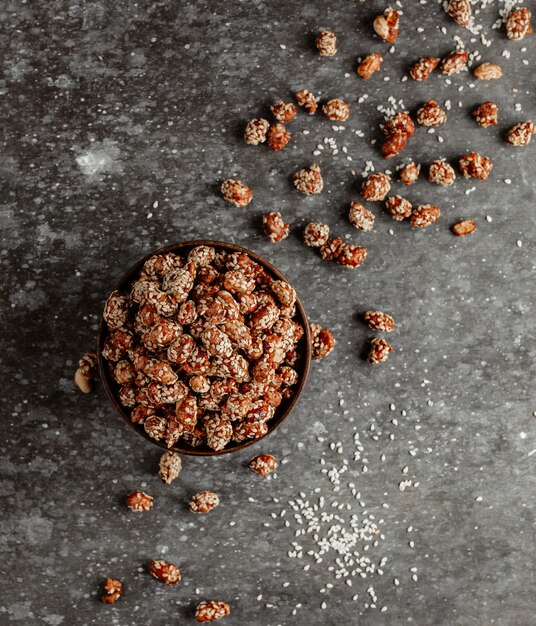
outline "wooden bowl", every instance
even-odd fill
[[[105,321],[102,317],[99,327],[97,351],[100,374],[106,392],[116,410],[123,418],[137,433],[156,445],[166,450],[171,450],[179,454],[202,456],[216,456],[241,450],[262,440],[276,429],[290,413],[296,404],[305,386],[311,361],[311,347],[309,323],[301,300],[297,295],[296,302],[296,320],[304,327],[304,334],[297,346],[299,358],[295,368],[299,376],[292,398],[282,401],[281,405],[277,408],[274,416],[268,423],[269,428],[267,434],[260,438],[248,440],[240,443],[229,443],[222,451],[214,451],[205,445],[196,447],[192,447],[180,441],[173,448],[168,448],[164,443],[157,441],[149,436],[144,429],[131,421],[130,417],[118,400],[116,391],[117,385],[111,376],[106,362],[102,356],[103,343],[108,331]],[[152,252],[133,265],[126,273],[115,288],[122,292],[129,290],[130,286],[137,277],[145,261],[156,254],[175,253],[183,253],[194,247],[203,245],[210,246],[232,252],[243,252],[247,254],[276,278],[287,281],[283,274],[266,260],[249,250],[233,244],[215,241],[195,240],[175,244],[164,247]]]

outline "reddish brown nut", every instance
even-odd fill
[[[175,564],[167,562],[163,560],[151,560],[149,564],[149,570],[152,576],[161,582],[167,585],[177,585],[181,580],[181,576],[180,569]]]
[[[437,67],[440,61],[440,59],[433,57],[424,57],[415,63],[410,69],[410,75],[413,80],[418,81],[424,81],[428,79],[430,75]]]
[[[380,172],[376,172],[367,176],[367,177],[363,182],[361,188],[361,192],[364,199],[368,201],[383,201],[391,189],[391,180],[389,176]]]
[[[504,74],[500,66],[496,64],[486,62],[480,65],[473,70],[474,77],[480,80],[493,80],[498,79]]]
[[[97,359],[96,353],[92,352],[86,352],[79,361],[77,370],[74,379],[76,384],[81,391],[86,394],[91,392],[93,388],[93,385],[96,373]],[[129,382],[129,380],[125,380],[117,382]]]
[[[192,336],[188,334],[183,334],[170,345],[167,350],[167,356],[170,362],[180,364],[185,364],[190,358],[194,350],[195,342]]]
[[[343,240],[339,237],[327,239],[327,242],[320,247],[320,251],[321,257],[325,260],[331,260],[335,259],[339,249],[343,244]]]
[[[380,311],[366,311],[364,314],[364,319],[370,328],[376,331],[380,332],[384,332],[388,333],[393,331],[395,327],[395,321],[393,317],[387,314]]]
[[[218,620],[230,614],[230,609],[229,605],[221,601],[203,601],[197,605],[195,615],[196,620],[199,622],[209,622]]]
[[[341,265],[349,269],[355,269],[361,265],[366,259],[368,252],[367,248],[353,244],[343,243],[339,247],[335,256],[335,260]]]
[[[379,70],[383,62],[383,57],[380,53],[374,52],[375,53],[368,54],[361,62],[357,68],[357,73],[361,79],[368,79],[375,73]]]
[[[369,364],[374,365],[378,365],[386,361],[390,353],[393,349],[392,345],[383,339],[379,338],[373,338],[370,343],[370,350],[368,356],[368,360]]]
[[[298,105],[302,107],[312,116],[316,111],[318,106],[317,101],[313,93],[307,90],[302,90],[295,93],[295,98]]]
[[[151,437],[157,441],[161,440],[165,437],[166,433],[167,425],[167,420],[165,417],[157,415],[152,415],[145,420],[144,425],[144,429],[147,434]]]
[[[350,206],[348,218],[351,224],[359,230],[365,231],[370,231],[373,229],[375,218],[374,214],[363,206],[360,202],[353,201]]]
[[[459,222],[453,225],[451,229],[454,234],[459,237],[468,235],[474,232],[477,228],[476,223],[471,219],[467,219]]]
[[[417,123],[418,123],[427,127],[436,127],[444,124],[447,120],[447,115],[443,108],[434,100],[428,100],[417,112],[416,117]]]
[[[482,180],[486,180],[489,176],[493,167],[493,164],[489,158],[473,151],[459,158],[459,168],[465,178],[472,178]]]
[[[506,30],[507,38],[511,40],[521,40],[527,35],[532,33],[531,22],[531,13],[529,9],[524,6],[513,11],[509,16],[506,23]]]
[[[114,604],[118,600],[122,593],[123,586],[120,580],[110,578],[106,578],[104,585],[105,594],[101,596],[101,601],[106,604]]]
[[[106,302],[104,309],[103,316],[110,330],[119,329],[123,328],[127,323],[129,308],[128,298],[116,290],[111,293]]]
[[[244,134],[244,139],[247,144],[253,145],[257,145],[266,141],[267,134],[270,124],[266,119],[261,118],[259,119],[252,119],[247,125]]]
[[[207,446],[216,451],[223,450],[231,440],[233,432],[231,421],[224,417],[214,414],[204,420],[204,423],[207,435]]]
[[[318,33],[315,41],[316,47],[320,56],[330,57],[335,55],[337,51],[336,36],[333,30],[327,29]]]
[[[507,142],[516,147],[525,146],[530,143],[532,136],[536,132],[534,123],[531,120],[523,123],[519,123],[510,128],[507,134]]]
[[[405,112],[399,112],[390,117],[387,118],[384,123],[380,125],[381,130],[388,136],[395,133],[405,133],[409,139],[415,133],[415,127],[412,119],[409,113],[404,111]]]
[[[228,336],[215,326],[210,325],[201,333],[201,339],[206,350],[211,356],[225,358],[230,357],[233,352],[232,344]]]
[[[305,244],[310,247],[320,247],[326,243],[329,238],[330,229],[328,225],[317,222],[311,222],[304,229],[303,239]]]
[[[498,121],[498,107],[495,103],[491,102],[485,102],[473,109],[472,114],[476,121],[480,126],[485,127],[496,125]]]
[[[277,467],[277,461],[275,457],[271,455],[267,454],[260,454],[251,459],[249,466],[252,470],[258,473],[266,479]]]
[[[159,476],[164,484],[171,484],[179,475],[182,468],[182,464],[181,457],[177,454],[169,451],[164,453],[160,459],[159,466]]]
[[[323,105],[322,110],[325,116],[329,119],[335,121],[344,121],[349,118],[350,110],[350,104],[339,98],[335,98],[328,101],[327,103]]]
[[[125,502],[126,506],[133,512],[144,512],[148,511],[152,509],[154,504],[154,499],[143,491],[133,491],[126,497]]]
[[[290,102],[286,102],[280,99],[275,104],[270,107],[273,115],[279,122],[288,122],[292,120],[296,116],[297,112],[296,106]]]
[[[297,171],[294,175],[294,185],[298,191],[306,195],[313,195],[321,193],[323,189],[323,181],[319,164],[312,164],[309,168],[305,168]]]
[[[277,123],[270,126],[267,136],[268,145],[272,150],[277,151],[281,150],[287,145],[291,138],[291,134],[287,132],[287,131],[283,123]]]
[[[411,216],[413,209],[411,203],[406,199],[399,195],[395,195],[386,199],[386,206],[387,210],[393,219],[397,221],[401,221]]]
[[[420,165],[413,162],[411,162],[406,165],[400,170],[400,179],[405,185],[410,186],[418,179],[420,172]]]
[[[251,189],[240,181],[232,179],[225,179],[221,186],[221,192],[224,199],[237,207],[246,207],[251,201],[253,194]]]
[[[219,505],[220,501],[218,495],[212,492],[208,491],[203,491],[194,495],[192,499],[189,504],[190,511],[197,513],[208,513]]]
[[[389,7],[383,14],[376,17],[373,23],[374,30],[378,36],[386,42],[391,44],[395,42],[397,39],[399,31],[399,15],[397,10]]]
[[[449,0],[447,3],[446,10],[447,14],[457,23],[462,26],[466,27],[470,24],[472,17],[472,9],[470,0]]]
[[[322,328],[318,323],[311,323],[310,327],[312,354],[312,359],[319,360],[326,358],[332,351],[337,343],[332,331],[327,328]]]
[[[270,212],[264,214],[263,219],[264,232],[270,240],[271,242],[276,243],[288,237],[290,232],[290,225],[284,221],[280,212]]]
[[[271,283],[270,287],[279,302],[284,306],[290,306],[294,304],[296,300],[296,293],[293,287],[287,282],[283,280],[276,280]]]
[[[450,186],[455,182],[456,176],[455,172],[452,166],[443,160],[435,160],[430,164],[428,180],[433,183],[442,186]]]
[[[456,74],[466,69],[469,57],[469,52],[462,50],[456,50],[447,55],[443,60],[441,64],[441,70],[444,74],[449,75]]]
[[[439,218],[441,213],[439,207],[429,204],[425,205],[419,205],[415,211],[414,210],[410,217],[410,222],[413,228],[424,228],[429,226],[436,222]]]
[[[381,148],[381,152],[384,158],[388,159],[394,157],[406,147],[408,139],[408,135],[403,132],[395,132],[387,136],[387,137],[382,144]]]

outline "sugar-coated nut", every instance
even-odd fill
[[[216,601],[203,601],[196,606],[195,619],[199,622],[211,622],[222,618],[230,614],[230,608],[227,603],[220,601]]]
[[[322,110],[325,116],[329,119],[335,121],[344,121],[349,118],[350,110],[350,104],[339,98],[335,98],[330,100],[323,105]]]
[[[434,100],[429,100],[417,111],[416,120],[418,123],[427,127],[435,127],[444,124],[447,120],[447,115],[444,109]]]
[[[387,210],[393,219],[397,221],[401,221],[411,216],[413,208],[410,202],[406,199],[399,195],[395,195],[386,199],[386,206]]]
[[[418,179],[420,172],[420,165],[413,162],[411,162],[402,167],[400,171],[400,179],[405,185],[410,186]]]
[[[177,565],[161,560],[151,560],[149,564],[149,570],[152,576],[161,582],[167,585],[177,585],[181,580],[181,572]]]
[[[452,233],[459,237],[465,236],[474,232],[477,228],[476,223],[471,219],[467,219],[459,222],[455,224],[451,227]]]
[[[395,114],[387,118],[384,123],[380,125],[381,130],[388,136],[394,133],[405,133],[408,138],[414,135],[415,129],[413,121],[410,115],[406,110]]]
[[[116,290],[111,293],[106,302],[104,309],[103,316],[107,324],[109,329],[121,329],[126,325],[128,317],[129,307],[127,297]]]
[[[434,57],[425,57],[416,62],[410,69],[410,75],[413,80],[418,81],[424,81],[428,79],[432,71],[436,69],[440,61],[440,59]]]
[[[506,30],[507,38],[511,40],[520,40],[532,32],[531,23],[531,13],[529,9],[525,7],[520,7],[512,12],[508,17],[506,23]]]
[[[277,461],[275,457],[271,455],[267,454],[260,454],[251,459],[249,466],[252,470],[258,473],[266,479],[277,467]]]
[[[330,229],[328,225],[318,222],[310,222],[305,228],[303,238],[305,244],[310,247],[320,247],[326,243],[329,238]]]
[[[367,177],[363,182],[361,188],[361,192],[364,199],[370,201],[383,201],[391,189],[390,177],[386,174],[379,172],[375,172],[367,176]]]
[[[318,106],[317,101],[313,93],[308,90],[302,90],[295,93],[295,98],[298,105],[302,107],[312,116],[316,111]]]
[[[266,119],[261,118],[259,119],[252,119],[247,125],[244,134],[244,139],[247,144],[253,145],[257,145],[266,141],[267,134],[270,124]]]
[[[93,352],[87,352],[79,359],[78,368],[75,374],[75,382],[79,389],[84,393],[90,393],[93,388],[93,384],[96,372],[97,360],[96,354]]]
[[[336,36],[333,30],[328,29],[319,32],[317,36],[315,41],[316,47],[318,51],[321,56],[329,57],[335,55],[337,51]]]
[[[500,66],[496,64],[486,62],[481,64],[473,70],[474,77],[480,80],[491,80],[498,79],[504,74]]]
[[[338,249],[335,255],[335,260],[341,265],[349,269],[355,269],[361,265],[366,259],[368,252],[367,248],[353,244],[345,243],[343,242]]]
[[[357,73],[361,79],[368,79],[375,73],[379,70],[383,62],[383,56],[379,53],[376,52],[366,55],[357,68]]]
[[[470,0],[448,0],[446,7],[446,13],[460,25],[466,27],[470,24],[472,17],[472,9]]]
[[[436,160],[430,164],[428,180],[431,182],[441,186],[450,186],[455,182],[456,176],[454,169],[450,164],[442,160]]]
[[[380,332],[384,332],[388,333],[393,331],[395,327],[395,321],[393,317],[383,312],[379,311],[366,311],[364,314],[364,319],[370,328],[376,331]]]
[[[270,148],[275,151],[278,151],[282,149],[287,145],[291,138],[291,134],[287,131],[283,123],[277,123],[270,126],[268,132],[267,137],[267,141]]]
[[[161,440],[165,437],[167,426],[167,421],[165,417],[158,415],[154,415],[147,418],[144,423],[144,429],[147,434],[151,437],[157,441]]]
[[[381,338],[373,338],[371,341],[370,350],[368,356],[368,360],[369,364],[373,365],[377,365],[386,361],[390,353],[393,349],[392,345],[388,343],[388,342]]]
[[[104,588],[105,594],[101,596],[101,601],[106,604],[114,604],[118,600],[122,593],[123,586],[120,580],[117,579],[107,578],[104,584]]]
[[[457,50],[452,52],[444,58],[441,64],[441,70],[445,75],[450,75],[458,73],[467,68],[467,65],[469,57],[469,53],[464,50]]]
[[[318,323],[310,323],[310,330],[312,353],[312,358],[316,360],[321,360],[327,357],[332,351],[337,343],[332,331],[327,328],[322,328]]]
[[[383,14],[376,17],[373,23],[374,30],[379,37],[388,43],[392,44],[397,40],[399,29],[399,15],[397,10],[389,7]]]
[[[366,231],[370,231],[373,229],[375,218],[374,214],[363,206],[360,202],[353,201],[350,206],[349,213],[349,220],[352,225],[359,230]]]
[[[212,492],[208,491],[203,491],[194,495],[189,504],[190,511],[197,513],[208,513],[219,505],[220,501],[218,495]]]
[[[298,191],[306,195],[313,195],[321,193],[323,189],[323,181],[319,164],[312,164],[309,168],[305,168],[297,171],[294,175],[294,185]]]
[[[286,102],[283,100],[278,100],[275,104],[270,107],[273,115],[278,121],[283,122],[289,122],[296,116],[297,112],[296,106],[290,102]]]
[[[436,222],[439,218],[441,213],[439,207],[429,204],[419,205],[416,210],[414,210],[410,217],[410,222],[413,228],[424,228],[429,226]]]
[[[461,172],[465,178],[472,178],[482,180],[486,180],[489,176],[493,167],[493,164],[489,158],[473,151],[459,158],[459,167]]]
[[[507,142],[516,147],[525,146],[530,143],[532,136],[536,132],[534,123],[531,120],[523,123],[518,123],[508,130],[507,135]]]
[[[481,104],[474,109],[473,108],[472,114],[476,121],[480,126],[485,127],[496,125],[498,121],[498,108],[497,104],[488,101]]]
[[[148,511],[153,508],[154,503],[154,499],[143,491],[133,491],[126,497],[125,502],[126,506],[133,512],[144,512]]]
[[[381,151],[384,158],[388,159],[394,157],[406,147],[408,139],[408,135],[404,132],[393,132],[385,139],[381,146]]]
[[[253,193],[251,189],[240,181],[232,179],[225,179],[221,186],[221,192],[224,199],[237,207],[246,207],[251,201]]]
[[[290,232],[290,225],[284,221],[280,212],[268,212],[263,215],[263,224],[265,233],[271,242],[275,243],[287,238]]]
[[[320,253],[321,257],[325,260],[334,260],[339,249],[343,243],[343,239],[339,237],[335,237],[327,240],[320,248]]]
[[[178,477],[182,469],[182,463],[181,458],[178,454],[168,451],[161,456],[159,464],[159,476],[164,484],[170,484]]]

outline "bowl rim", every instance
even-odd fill
[[[176,445],[169,448],[162,442],[156,440],[149,436],[144,429],[133,423],[116,396],[112,386],[116,384],[112,379],[102,353],[103,342],[108,331],[103,315],[101,314],[97,338],[97,355],[100,377],[107,395],[115,409],[123,418],[138,434],[164,450],[174,452],[178,454],[196,456],[219,456],[236,452],[262,441],[276,430],[292,411],[297,403],[305,387],[309,374],[312,356],[312,352],[309,321],[301,300],[296,292],[296,303],[297,315],[304,329],[304,335],[299,342],[303,344],[300,359],[299,379],[292,397],[284,406],[283,410],[278,413],[278,408],[273,418],[269,422],[268,432],[260,438],[247,440],[218,451],[208,449],[204,446],[199,448]],[[201,245],[225,249],[232,252],[244,252],[279,279],[293,285],[277,268],[264,258],[252,251],[237,244],[212,240],[187,240],[164,246],[149,253],[139,260],[132,264],[113,289],[121,291],[132,282],[146,261],[155,255],[176,252]]]

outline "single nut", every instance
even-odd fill
[[[441,186],[450,186],[455,182],[456,176],[455,172],[452,166],[443,160],[436,160],[430,164],[428,180],[431,182]]]
[[[480,65],[473,70],[474,77],[480,80],[491,80],[498,79],[504,74],[500,66],[496,64],[486,62]]]
[[[225,179],[221,186],[221,192],[224,199],[237,207],[246,207],[251,201],[253,193],[251,189],[240,181],[232,179]]]
[[[392,44],[397,40],[399,29],[399,15],[397,9],[388,8],[383,14],[376,17],[373,23],[374,30],[379,37],[388,43]]]
[[[408,135],[404,132],[395,132],[387,136],[381,146],[381,152],[384,158],[387,159],[394,157],[406,147],[408,139]]]
[[[266,119],[261,118],[259,119],[253,119],[248,122],[244,134],[244,139],[247,144],[252,145],[257,145],[266,141],[267,134],[270,124]]]
[[[266,479],[277,467],[277,461],[275,457],[271,455],[265,454],[260,454],[251,459],[249,466],[252,470],[258,473]]]
[[[195,619],[199,622],[211,622],[222,618],[230,614],[230,606],[224,602],[218,601],[203,601],[196,606]]]
[[[164,484],[171,484],[179,475],[182,468],[182,463],[181,458],[178,454],[168,451],[163,454],[159,463],[159,476]]]
[[[294,185],[298,191],[306,195],[313,195],[321,193],[323,189],[323,180],[321,175],[320,166],[317,164],[312,164],[309,168],[305,168],[297,171],[294,175]]]
[[[446,6],[446,13],[457,23],[462,26],[466,27],[470,24],[472,17],[472,9],[470,0],[449,0]]]
[[[327,240],[320,248],[320,254],[323,260],[327,260],[329,261],[335,259],[339,249],[343,244],[343,240],[339,237],[335,237]]]
[[[392,345],[388,343],[388,342],[381,338],[373,338],[370,343],[370,350],[368,356],[368,360],[369,364],[374,365],[378,365],[386,361],[390,353],[393,349]]]
[[[536,132],[534,123],[531,120],[523,123],[519,123],[510,128],[507,134],[507,142],[516,147],[525,146],[530,143],[532,136]]]
[[[332,331],[327,328],[322,328],[318,323],[311,323],[310,326],[311,344],[312,350],[312,358],[316,360],[321,360],[327,357],[333,350],[337,343]]]
[[[387,118],[384,123],[380,125],[381,130],[388,136],[394,133],[405,133],[408,138],[413,136],[415,129],[413,121],[409,113],[404,111],[405,112],[399,112],[390,117]]]
[[[305,228],[303,238],[306,245],[310,247],[321,247],[328,241],[330,230],[329,226],[325,224],[317,222],[311,222]]]
[[[283,122],[288,122],[292,120],[296,116],[297,112],[296,106],[290,102],[286,102],[280,98],[275,104],[270,107],[273,115],[278,121]]]
[[[364,199],[368,201],[383,201],[391,189],[390,177],[386,174],[380,172],[376,172],[367,176],[367,177],[363,182],[361,188],[361,192]]]
[[[337,51],[336,36],[333,30],[327,29],[318,33],[315,43],[320,56],[330,57],[335,55]]]
[[[290,232],[290,225],[284,221],[280,212],[270,212],[264,214],[263,219],[264,231],[271,242],[275,243],[287,238]]]
[[[393,331],[395,327],[395,321],[393,317],[387,314],[380,311],[366,311],[364,314],[364,319],[370,328],[376,331],[380,332],[384,332],[388,333]]]
[[[306,90],[302,90],[295,93],[295,98],[298,105],[303,107],[311,116],[316,112],[318,106],[317,101],[314,95],[310,91]]]
[[[192,499],[189,504],[190,511],[197,513],[208,513],[219,505],[220,501],[218,495],[212,492],[208,491],[203,491],[194,495]]]
[[[441,213],[439,207],[429,204],[424,205],[419,205],[416,210],[414,210],[410,217],[410,222],[413,228],[424,228],[429,226],[436,222],[439,218]]]
[[[424,81],[428,79],[432,71],[436,69],[440,61],[440,59],[434,57],[425,57],[416,62],[410,69],[410,75],[413,80],[420,81]]]
[[[287,145],[291,138],[291,134],[287,131],[283,123],[278,123],[270,126],[267,135],[267,142],[270,148],[275,151],[278,151],[282,149]]]
[[[483,180],[486,180],[491,172],[493,165],[492,161],[487,157],[475,152],[472,152],[459,158],[459,168],[465,178],[471,178]]]
[[[105,581],[104,586],[105,594],[101,597],[101,601],[106,604],[114,604],[118,600],[121,595],[123,587],[121,581],[116,579],[108,578]]]
[[[349,118],[350,110],[350,104],[339,98],[334,99],[330,99],[327,103],[323,105],[322,110],[325,116],[329,119],[335,121],[344,121]]]
[[[368,79],[375,73],[379,70],[383,62],[383,57],[380,53],[374,52],[375,53],[368,54],[361,62],[357,68],[357,74],[363,79]]]
[[[411,162],[402,167],[400,171],[400,179],[405,185],[410,186],[418,179],[420,172],[420,165],[413,162]]]
[[[531,22],[531,13],[529,9],[524,6],[513,11],[509,16],[506,23],[506,30],[507,38],[511,40],[521,40],[527,35],[532,33]]]
[[[476,223],[471,219],[467,219],[459,222],[455,224],[451,227],[452,232],[457,236],[464,236],[473,233],[477,228]]]
[[[416,118],[418,123],[427,127],[436,127],[444,124],[447,120],[447,115],[443,108],[434,100],[429,100],[417,111]]]
[[[352,244],[342,243],[336,252],[335,259],[339,264],[349,269],[355,269],[361,265],[365,260],[368,253],[368,249],[364,247]]]
[[[473,110],[472,114],[476,121],[480,126],[485,127],[496,125],[498,121],[498,107],[495,103],[491,102],[484,102]]]
[[[96,353],[88,352],[83,355],[79,361],[78,368],[75,374],[75,382],[79,389],[84,393],[89,393],[93,390],[93,385],[96,373],[97,359]]]
[[[386,199],[386,206],[387,210],[393,219],[397,221],[401,221],[411,216],[413,208],[410,202],[406,199],[399,195],[395,195]]]
[[[149,566],[149,570],[152,576],[161,582],[167,585],[177,585],[181,580],[181,573],[179,568],[175,564],[167,562],[163,560],[151,560]]]
[[[469,57],[469,52],[461,50],[457,50],[452,52],[444,58],[441,64],[441,71],[445,74],[450,75],[458,73],[466,69]]]
[[[350,206],[348,218],[350,222],[356,229],[364,231],[370,231],[373,229],[375,218],[374,214],[363,206],[360,202],[353,201]]]
[[[126,497],[125,502],[126,506],[133,512],[144,512],[148,511],[152,509],[154,505],[154,499],[143,491],[133,491]]]

